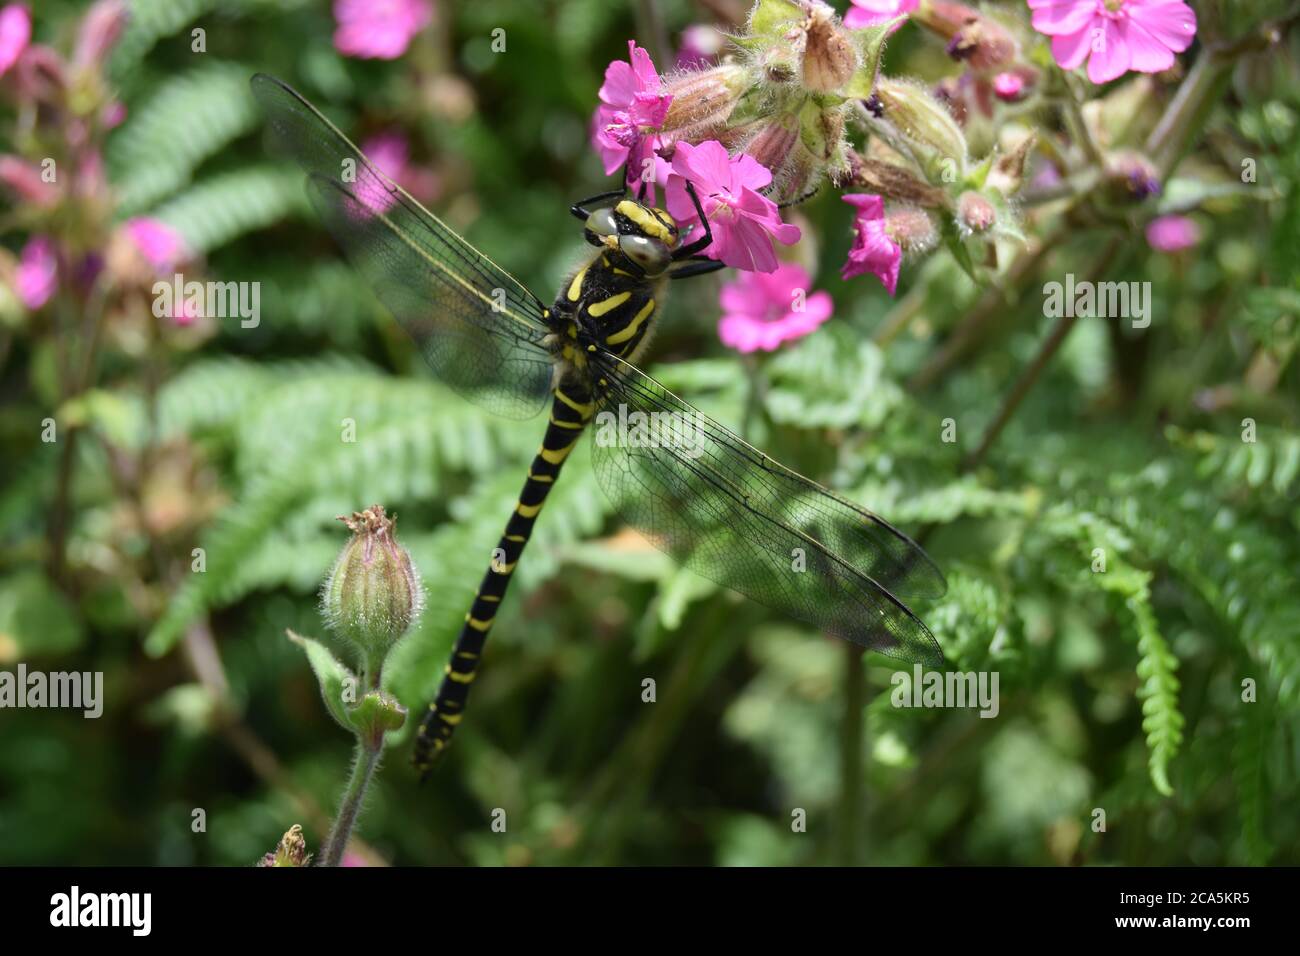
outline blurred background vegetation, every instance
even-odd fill
[[[835,296],[835,318],[800,343],[753,361],[718,344],[717,276],[676,287],[646,368],[777,458],[920,534],[951,582],[947,596],[921,612],[956,669],[1000,672],[1001,714],[891,707],[892,661],[846,648],[676,568],[611,515],[582,451],[556,486],[496,627],[468,717],[446,762],[420,787],[398,747],[376,780],[353,860],[405,864],[1300,864],[1300,400],[1296,362],[1300,248],[1300,76],[1295,37],[1228,67],[1201,136],[1158,200],[1197,218],[1203,241],[1172,256],[1149,248],[1136,217],[1096,217],[1054,207],[1026,212],[1032,256],[999,288],[977,289],[945,252],[905,265],[897,301],[871,280],[840,281],[852,211],[829,189],[800,208],[817,285]],[[347,535],[334,517],[378,501],[400,515],[399,531],[429,586],[428,611],[388,667],[392,689],[417,714],[440,680],[445,656],[520,485],[543,426],[497,419],[442,388],[313,218],[297,167],[267,153],[247,78],[260,69],[291,82],[357,139],[400,128],[432,208],[547,300],[584,245],[567,205],[606,186],[587,134],[604,67],[636,36],[665,68],[683,28],[744,15],[740,2],[439,1],[434,21],[395,62],[341,57],[325,0],[137,0],[103,75],[127,113],[103,141],[108,197],[94,219],[70,221],[1,199],[2,251],[11,262],[36,230],[97,249],[126,218],[148,215],[176,229],[198,262],[186,275],[261,283],[261,325],[214,320],[161,328],[142,299],[79,300],[74,288],[38,312],[0,301],[0,666],[105,672],[104,716],[45,710],[0,711],[0,863],[252,864],[295,822],[317,849],[347,768],[350,741],[328,718],[309,667],[285,628],[324,638],[316,590]],[[1100,267],[1103,279],[1152,282],[1154,319],[1147,329],[1083,318],[985,453],[969,459],[1048,334],[1040,287]],[[884,69],[933,81],[953,71],[941,45],[907,26],[891,42]],[[1198,3],[1199,44],[1241,36],[1285,4]],[[33,40],[69,50],[86,4],[41,0]],[[9,97],[0,106],[3,153],[60,155]],[[1148,129],[1180,78],[1162,74],[1145,92]],[[1241,158],[1257,161],[1257,183],[1237,183]],[[342,419],[357,420],[359,441],[339,442]],[[657,679],[657,704],[640,701],[645,677]],[[507,834],[489,830],[494,808],[507,811]],[[43,419],[59,423],[59,441],[41,441]],[[807,811],[807,833],[791,832],[795,807]],[[194,547],[205,549],[206,572],[190,573]],[[506,52],[492,52],[493,29],[505,29]]]

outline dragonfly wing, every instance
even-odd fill
[[[892,656],[939,665],[944,657],[931,632],[897,595],[935,595],[946,588],[941,573],[920,547],[880,518],[775,462],[632,366],[605,352],[597,361],[605,397],[593,425],[593,458],[601,485],[624,519],[685,566],[745,595],[842,638]]]
[[[458,392],[495,412],[513,418],[532,417],[548,400],[554,364],[542,341],[549,332],[543,304],[517,280],[478,251],[382,173],[330,121],[291,88],[266,74],[257,74],[250,84],[265,113],[276,147],[296,160],[309,175],[309,192],[328,229],[419,348],[432,369]]]

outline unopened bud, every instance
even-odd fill
[[[884,227],[886,232],[902,250],[906,254],[927,252],[935,246],[938,240],[938,232],[933,218],[922,209],[910,208],[893,209],[886,215]]]
[[[822,3],[813,3],[804,27],[804,47],[801,65],[802,82],[806,90],[813,93],[828,93],[841,90],[853,76],[858,67],[858,52],[846,30],[840,25],[833,9]]]
[[[957,217],[960,224],[971,232],[980,233],[987,231],[996,222],[997,216],[996,209],[988,199],[976,192],[968,191],[960,195],[957,206]]]
[[[1013,62],[1018,52],[1015,40],[1006,30],[987,18],[977,17],[963,26],[953,34],[946,47],[947,53],[954,59],[966,61],[974,70],[983,71],[1003,67]]]
[[[422,608],[423,591],[409,554],[396,540],[394,519],[387,517],[382,506],[376,505],[341,519],[354,534],[344,547],[323,589],[323,607],[329,624],[335,632],[357,645],[365,656],[372,680],[389,649],[406,633]]]
[[[749,86],[748,71],[743,67],[732,63],[700,71],[685,72],[668,78],[665,92],[673,97],[661,129],[666,132],[689,128],[703,131],[726,122],[737,102]]]
[[[1022,139],[1014,148],[999,156],[994,162],[986,183],[988,187],[996,190],[1008,198],[1018,192],[1022,184],[1028,157],[1037,141],[1036,135],[1031,133]]]
[[[102,66],[112,48],[119,40],[127,24],[128,12],[122,0],[100,0],[92,6],[83,19],[77,40],[73,61],[78,67],[98,69]]]
[[[798,116],[786,113],[767,123],[759,124],[757,130],[742,150],[775,174],[786,166],[792,152],[799,140],[799,127]]]
[[[925,182],[909,169],[897,164],[850,154],[852,184],[869,192],[878,194],[886,198],[914,204],[935,209],[945,204],[945,195],[943,191]]]
[[[1033,80],[1037,78],[1027,69],[1016,69],[999,73],[992,79],[992,87],[995,95],[998,99],[1008,103],[1015,103],[1023,100],[1029,95]]]
[[[967,151],[966,141],[960,129],[945,105],[920,86],[895,80],[881,78],[877,84],[876,92],[884,111],[884,122],[892,126],[912,148],[928,155],[927,160],[952,160],[960,171],[964,167]]]

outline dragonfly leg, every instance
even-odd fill
[[[668,273],[669,279],[681,279],[709,273],[725,268],[725,264],[720,261],[701,256],[693,256],[686,260],[682,260],[685,264],[678,268],[671,269]]]
[[[674,251],[672,258],[676,261],[688,260],[711,244],[713,239],[709,223],[693,183],[688,180],[684,185],[694,205],[695,209],[703,228],[703,236]]]
[[[625,195],[625,190],[620,189],[604,192],[579,201],[571,206],[571,214],[575,217],[585,221],[589,216],[591,211],[585,207],[594,203],[606,203],[609,199],[620,198]]]

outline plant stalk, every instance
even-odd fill
[[[359,740],[356,756],[350,777],[343,793],[339,812],[329,836],[319,866],[336,867],[340,865],[370,782],[377,767],[382,750],[382,740],[377,748],[371,749]]]

